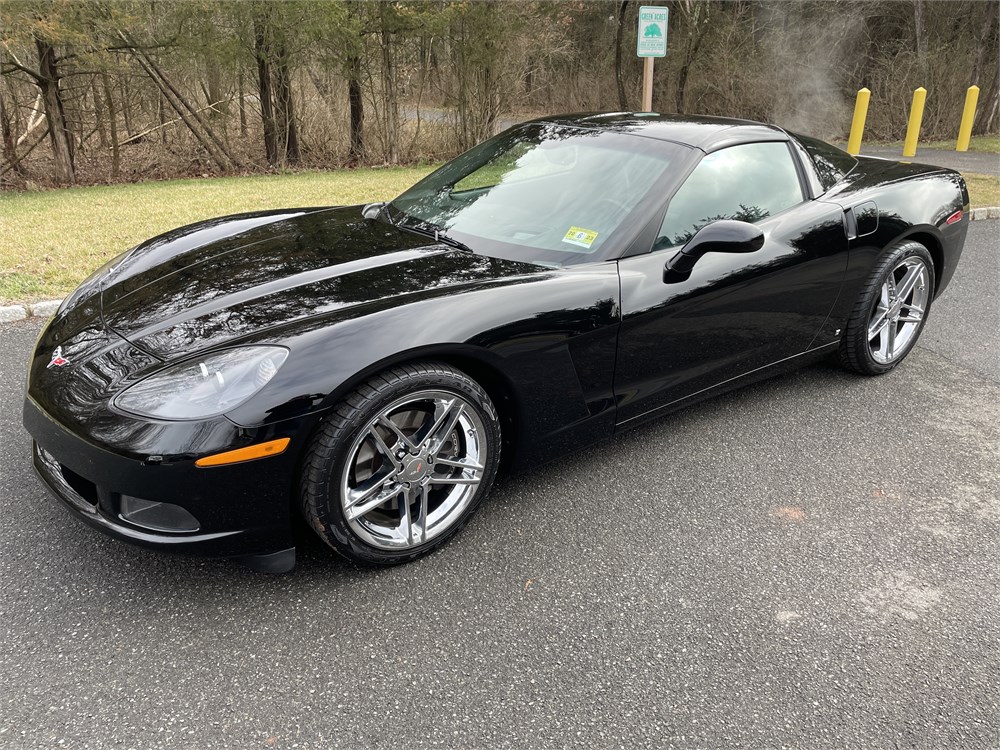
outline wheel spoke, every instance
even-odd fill
[[[894,275],[895,271],[893,271],[888,274],[884,287],[885,296],[889,299],[887,301],[897,296],[896,289],[896,284]]]
[[[364,515],[389,501],[397,494],[398,490],[387,492],[380,492],[394,475],[393,473],[361,492],[355,497],[351,497],[345,508],[345,514],[348,520],[353,520]]]
[[[387,415],[383,414],[377,419],[377,424],[391,431],[396,437],[403,447],[411,450],[416,449],[416,445],[411,441]]]
[[[435,459],[435,465],[443,465],[456,468],[467,469],[473,471],[482,471],[484,467],[469,459],[460,459],[456,460],[443,458],[439,458]]]
[[[907,268],[903,278],[899,283],[897,289],[897,297],[905,301],[923,275],[924,270],[922,265],[914,265]]]
[[[397,472],[393,470],[386,473],[381,476],[375,476],[371,477],[360,485],[349,490],[348,501],[348,506],[353,506],[364,501],[369,497],[382,488],[390,480],[396,476]]]
[[[375,443],[378,450],[393,466],[394,471],[399,471],[401,464],[377,430],[374,424],[369,429],[368,433]]]
[[[413,537],[415,543],[420,544],[425,543],[428,524],[428,516],[429,486],[425,485],[421,487],[419,520],[414,530]]]
[[[868,339],[870,341],[882,334],[885,328],[890,322],[887,310],[881,309],[870,325],[868,331]]]
[[[479,484],[481,479],[477,477],[440,477],[430,476],[427,481],[431,484],[462,485],[472,485]]]
[[[890,321],[887,326],[883,329],[880,344],[880,351],[886,361],[892,360],[895,348],[895,341],[896,327],[894,322]]]
[[[421,446],[426,448],[428,455],[434,456],[438,452],[457,423],[464,410],[464,405],[459,403],[458,399],[448,402],[443,412],[436,420],[422,441]]]
[[[404,539],[410,539],[412,532],[412,521],[409,507],[411,498],[409,492],[404,491],[400,493],[399,501],[400,519],[399,532]]]

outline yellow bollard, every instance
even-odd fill
[[[868,110],[871,92],[868,88],[863,88],[858,91],[848,144],[847,152],[855,156],[859,153]]]
[[[973,85],[968,88],[956,147],[956,151],[963,152],[968,150],[979,94],[979,86]]]
[[[914,90],[903,152],[904,157],[915,157],[926,96],[926,89],[921,86]]]

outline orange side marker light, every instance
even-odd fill
[[[232,464],[278,455],[284,452],[290,442],[290,438],[286,437],[234,450],[208,456],[196,460],[195,465],[199,467],[208,467]]]

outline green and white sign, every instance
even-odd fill
[[[665,57],[667,48],[668,9],[664,7],[650,6],[641,6],[639,12],[637,51],[638,57]]]

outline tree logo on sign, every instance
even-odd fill
[[[657,37],[662,37],[662,33],[660,30],[659,25],[655,23],[647,24],[643,34],[644,38]]]

